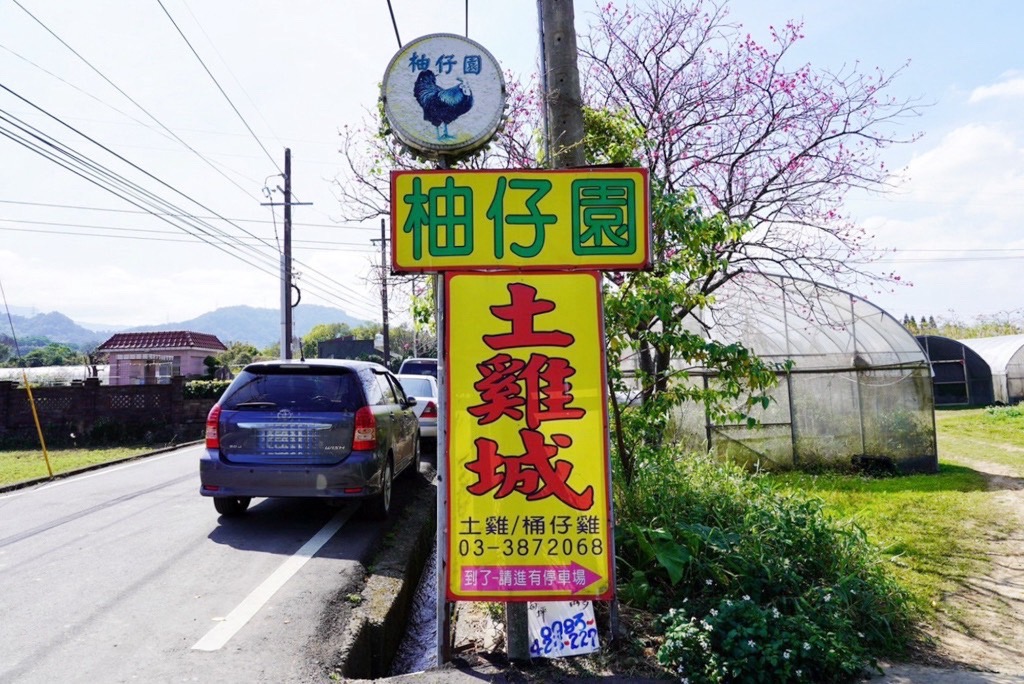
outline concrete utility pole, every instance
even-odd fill
[[[293,323],[291,297],[292,281],[291,228],[291,159],[290,148],[285,148],[284,175],[284,217],[283,240],[281,305],[282,309],[282,325],[281,358],[286,360],[292,358],[291,342],[293,329]]]
[[[542,64],[541,68],[546,110],[546,136],[545,144],[549,166],[554,169],[583,166],[585,161],[583,146],[584,135],[581,94],[577,64],[577,47],[572,0],[538,0],[538,8]],[[510,660],[526,661],[530,659],[528,618],[526,603],[506,603],[507,653]]]
[[[292,359],[291,341],[293,332],[292,310],[298,303],[292,304],[291,298],[292,290],[298,291],[292,280],[291,230],[292,226],[291,209],[292,205],[311,205],[312,203],[291,202],[291,157],[290,148],[286,148],[283,178],[284,185],[283,189],[284,201],[280,203],[268,202],[260,205],[273,207],[284,206],[284,233],[281,260],[281,332],[280,353],[281,359]]]
[[[581,94],[577,60],[577,47],[572,0],[538,0],[539,22],[541,34],[542,74],[546,113],[546,147],[548,151],[549,166],[554,169],[585,166],[585,156],[583,147],[584,131]]]

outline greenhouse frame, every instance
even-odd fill
[[[992,405],[994,401],[992,371],[988,363],[975,351],[960,341],[948,337],[932,335],[920,335],[916,337],[924,350],[932,367],[933,393],[936,406],[951,406],[982,407]]]
[[[717,292],[715,308],[702,311],[697,329],[710,339],[724,344],[741,343],[766,362],[776,365],[778,385],[771,393],[772,401],[766,410],[754,409],[759,425],[713,423],[700,405],[689,402],[680,409],[678,427],[715,453],[756,468],[773,469],[799,468],[880,469],[902,473],[938,471],[931,365],[919,343],[896,319],[869,301],[845,291],[800,279],[782,276],[759,276],[757,280],[735,280]],[[716,375],[707,369],[676,366],[688,372],[688,381],[714,385]]]
[[[1010,335],[1004,336],[963,339],[959,341],[976,352],[987,362],[991,369],[994,403],[1006,405],[1016,404],[1024,400],[1024,335]]]

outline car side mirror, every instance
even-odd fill
[[[407,396],[404,405],[406,408],[410,408],[416,405],[417,401],[416,397],[411,396]]]

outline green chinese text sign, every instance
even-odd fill
[[[391,185],[393,269],[398,272],[425,272],[485,269],[500,270],[582,269],[593,270],[641,270],[650,265],[649,183],[646,169],[558,170],[393,171]]]

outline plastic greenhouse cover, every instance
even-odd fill
[[[712,326],[704,334],[721,343],[739,342],[767,361],[793,360],[795,371],[914,367],[927,365],[927,359],[917,340],[893,317],[875,305],[849,292],[803,280],[779,276],[761,277],[757,279],[735,280],[717,291],[714,312],[703,311],[701,324]]]

